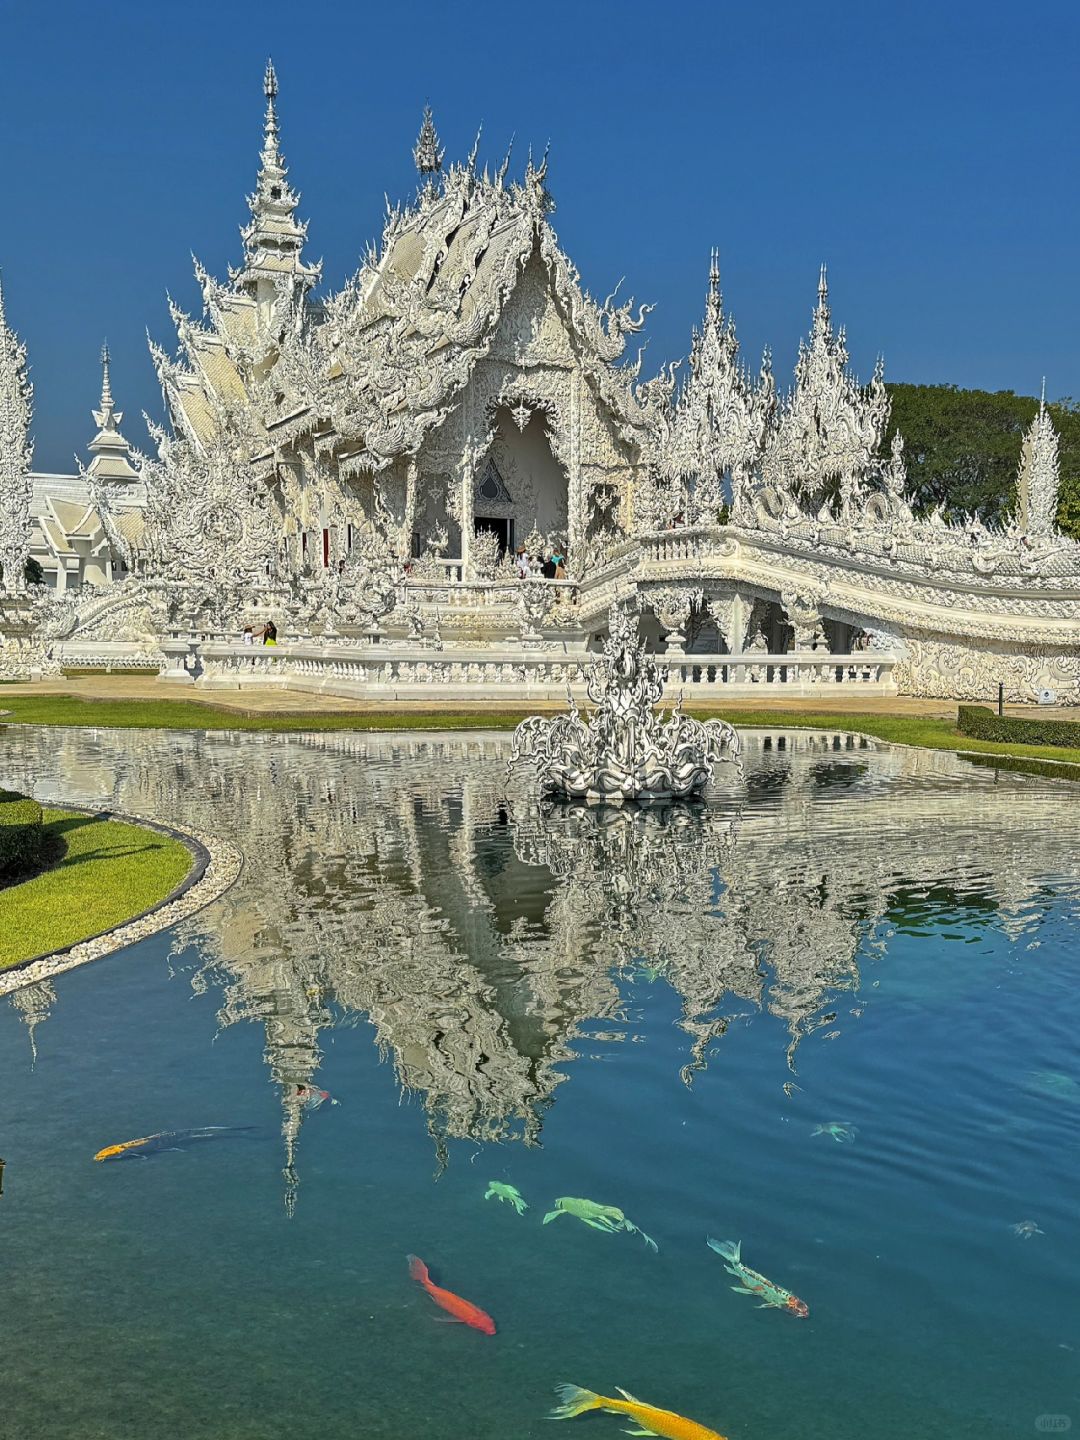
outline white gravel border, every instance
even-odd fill
[[[36,957],[0,972],[0,996],[7,995],[27,985],[45,980],[89,963],[178,924],[223,895],[237,881],[243,866],[243,854],[234,844],[219,837],[177,825],[168,825],[105,807],[67,806],[49,801],[48,809],[70,809],[136,825],[167,835],[184,843],[192,855],[192,865],[184,881],[155,907],[103,933],[47,955]]]

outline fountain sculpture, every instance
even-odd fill
[[[716,718],[701,722],[681,714],[681,697],[669,714],[657,710],[666,683],[656,663],[646,655],[633,618],[618,605],[612,607],[602,661],[587,674],[587,691],[594,708],[584,717],[569,694],[570,714],[551,719],[534,716],[520,723],[515,733],[509,765],[534,764],[543,793],[608,803],[666,801],[699,795],[711,781],[717,760],[738,760],[740,740],[733,726]]]

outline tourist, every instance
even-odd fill
[[[544,579],[555,579],[557,567],[552,557],[548,556],[544,560],[541,566],[541,574]]]
[[[264,646],[277,646],[277,630],[273,620],[268,620],[262,632]]]
[[[559,554],[552,557],[555,567],[554,579],[558,580],[566,580],[566,572],[563,555]]]
[[[242,636],[242,643],[246,645],[254,645],[254,628],[250,625],[245,627]]]
[[[516,563],[518,578],[523,580],[529,578],[531,573],[530,560],[524,545],[517,547],[516,556]]]

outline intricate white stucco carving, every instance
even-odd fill
[[[729,723],[714,719],[702,723],[681,715],[681,701],[667,717],[656,711],[665,683],[655,663],[647,658],[634,622],[623,608],[612,609],[602,663],[588,674],[588,694],[595,708],[584,720],[571,697],[569,715],[552,719],[531,716],[516,729],[510,765],[535,764],[542,791],[577,798],[619,801],[682,798],[701,792],[710,782],[716,760],[738,760],[739,738]]]
[[[1059,461],[1059,440],[1045,406],[1045,382],[1039,411],[1026,434],[1023,445],[1018,480],[1018,498],[1017,517],[1020,528],[1032,538],[1044,538],[1054,533],[1060,480]]]
[[[857,479],[869,473],[883,441],[890,411],[880,361],[868,389],[862,389],[849,371],[845,332],[832,333],[826,274],[822,268],[810,339],[800,345],[793,391],[782,401],[776,425],[767,441],[762,462],[763,477],[782,489],[792,490],[810,500],[820,500],[830,482],[838,481],[842,498],[849,499]]]
[[[31,416],[32,388],[27,376],[26,349],[7,324],[2,292],[0,288],[0,573],[0,587],[11,593],[21,593],[25,588],[25,566],[29,554],[32,444],[29,435]]]
[[[671,445],[663,468],[669,477],[682,477],[689,481],[691,517],[710,523],[725,500],[725,485],[729,485],[737,509],[742,502],[772,422],[776,398],[767,351],[756,387],[739,361],[734,321],[724,315],[717,256],[713,251],[703,329],[693,336],[688,378],[678,398],[673,419]]]

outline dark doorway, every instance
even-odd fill
[[[476,516],[474,520],[474,529],[476,534],[487,532],[494,533],[499,539],[501,550],[501,554],[505,555],[512,548],[513,540],[513,520],[505,518],[486,517]]]

